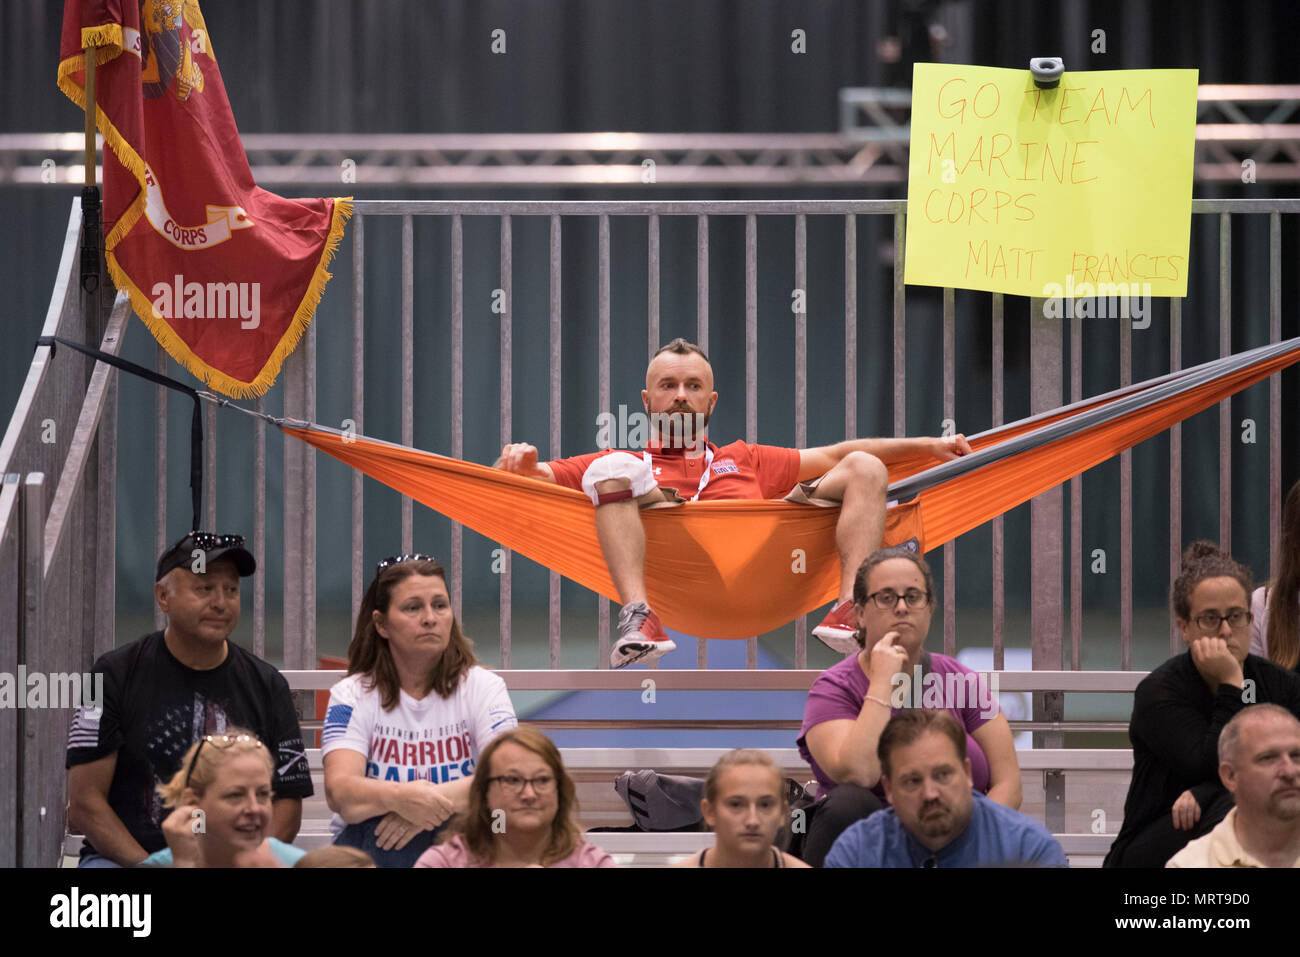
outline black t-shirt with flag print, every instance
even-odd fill
[[[108,796],[109,805],[141,846],[150,854],[167,846],[160,825],[165,813],[155,786],[171,779],[190,745],[205,735],[224,733],[228,727],[243,727],[257,734],[270,751],[275,763],[272,783],[274,798],[306,798],[314,793],[302,735],[287,682],[273,666],[228,640],[226,661],[211,670],[194,670],[182,664],[169,652],[161,630],[101,656],[92,669],[104,675],[102,708],[81,707],[70,724],[66,767],[93,762],[116,752],[117,760]],[[82,856],[96,852],[87,840]]]

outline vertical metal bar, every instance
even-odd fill
[[[1084,544],[1083,539],[1083,480],[1081,475],[1069,480],[1070,504],[1070,568],[1069,572],[1070,606],[1070,666],[1072,670],[1081,670],[1081,645],[1083,602],[1082,593]],[[1070,322],[1070,402],[1080,401],[1082,397],[1083,356],[1082,351],[1082,319],[1074,310]]]
[[[1001,515],[994,518],[992,528],[992,618],[994,671],[1004,670],[1005,589],[1004,568],[1004,530],[1003,519]],[[992,301],[992,426],[996,428],[1004,423],[1004,304],[1003,293],[993,293]]]
[[[848,213],[845,217],[845,287],[845,439],[851,440],[857,437],[857,252],[856,217]]]
[[[0,672],[16,676],[21,657],[20,636],[25,610],[21,585],[24,565],[22,524],[24,520],[22,476],[19,472],[0,475],[0,579],[7,593],[6,599],[0,606]],[[20,761],[24,738],[20,733],[20,717],[26,709],[0,708],[0,742],[7,757],[0,771],[0,867],[11,868],[18,866],[21,829],[22,766]]]
[[[550,285],[549,318],[550,350],[550,457],[557,460],[561,455],[561,366],[562,356],[561,323],[562,308],[561,285],[561,220],[559,215],[553,213],[550,217],[549,248]],[[548,622],[549,646],[549,667],[556,670],[560,665],[560,576],[554,570],[549,573],[549,599]]]
[[[1132,449],[1126,449],[1120,455],[1120,546],[1121,550],[1120,605],[1121,670],[1128,670],[1131,666],[1133,625],[1133,514],[1132,491]],[[1120,318],[1120,368],[1121,388],[1130,385],[1132,381],[1132,348],[1131,321]]]
[[[303,519],[303,598],[301,646],[296,663],[290,664],[288,648],[285,652],[285,667],[305,669],[315,667],[317,661],[316,648],[317,619],[316,570],[317,540],[316,452],[302,443],[296,443],[303,446],[304,515]],[[317,421],[317,323],[312,323],[306,337],[305,399],[305,418],[310,422]],[[313,700],[309,692],[300,695],[309,702]]]
[[[1270,577],[1276,579],[1279,572],[1282,486],[1281,467],[1281,376],[1275,375],[1269,378],[1269,413],[1270,429],[1269,450],[1269,537],[1272,543],[1270,551]],[[1269,217],[1269,342],[1274,343],[1281,341],[1281,260],[1280,213],[1274,210]]]
[[[696,250],[697,268],[697,343],[703,351],[708,352],[708,285],[709,253],[708,245],[709,227],[707,215],[698,215],[697,220],[697,246]],[[697,668],[705,670],[708,666],[708,640],[700,635],[697,639]]]
[[[808,300],[807,277],[807,266],[806,215],[796,214],[795,227],[795,288],[800,291],[803,308],[795,313],[795,447],[802,449],[807,445],[807,309]],[[795,622],[795,669],[807,668],[807,615],[800,615]]]
[[[652,357],[660,345],[660,249],[659,218],[657,214],[651,214],[648,219],[648,355]]]
[[[266,539],[266,424],[264,419],[257,418],[254,425],[254,524],[252,540],[253,556],[258,570],[252,580],[253,598],[253,652],[260,658],[265,658],[266,606],[265,598],[266,584],[266,569],[265,565]],[[265,397],[258,397],[254,407],[260,414],[265,412]],[[356,617],[355,611],[352,620]]]
[[[755,215],[749,213],[746,217],[745,238],[745,326],[746,348],[746,441],[752,444],[758,442],[758,318],[757,295],[757,228]]]
[[[500,222],[500,280],[503,297],[500,325],[500,438],[503,447],[511,442],[513,413],[512,388],[512,221],[510,215],[503,215]],[[500,668],[510,668],[512,625],[512,589],[511,550],[502,549],[501,572],[499,588],[500,626]]]
[[[1220,546],[1224,551],[1231,552],[1232,509],[1231,504],[1231,461],[1232,455],[1231,426],[1231,398],[1220,401],[1219,407],[1219,496]],[[1220,346],[1220,357],[1227,357],[1231,352],[1231,217],[1229,213],[1221,213],[1219,217],[1220,235],[1219,294]]]
[[[410,448],[413,444],[413,260],[413,217],[405,214],[402,218],[401,261],[402,269],[401,316],[402,394],[401,427],[403,445]],[[404,494],[401,498],[401,554],[413,554],[413,500]]]
[[[42,642],[48,635],[45,615],[44,554],[45,487],[43,473],[33,472],[23,478],[20,524],[21,530],[20,561],[22,594],[19,615],[18,666],[36,665],[31,671],[39,671],[45,660]],[[39,805],[47,800],[42,775],[42,719],[48,716],[48,709],[22,709],[17,709],[18,725],[15,777],[19,812],[18,843],[18,866],[49,866],[50,862],[41,860]]]
[[[757,266],[757,227],[756,214],[747,214],[745,222],[745,338],[746,360],[746,442],[753,444],[758,442],[758,385]],[[746,639],[746,669],[757,669],[757,636]]]
[[[708,215],[698,215],[697,220],[697,343],[704,352],[708,352],[708,339],[709,251],[708,247],[709,233]]]
[[[216,507],[217,435],[216,405],[205,402],[203,411],[204,425],[204,463],[203,467],[204,497],[204,521],[208,529],[215,533],[217,529]]]
[[[78,649],[80,660],[75,666],[78,670],[85,670],[101,655],[113,650],[115,642],[116,598],[116,544],[118,437],[118,375],[110,372],[105,392],[105,405],[96,442],[98,446],[98,471],[95,488],[96,524],[95,532],[97,573],[93,573],[95,614],[93,620],[85,623],[86,631]]]
[[[309,645],[308,635],[314,632],[315,606],[314,602],[315,542],[314,451],[303,442],[284,443],[284,501],[294,503],[295,507],[283,509],[283,659],[285,668],[300,669],[315,665],[307,657]],[[282,384],[285,416],[311,421],[315,421],[314,392],[310,385],[314,375],[316,323],[309,328],[305,344],[287,358],[283,367]]]
[[[904,273],[905,213],[896,213],[894,217],[893,325],[894,437],[903,437],[906,433],[906,341]]]
[[[1062,661],[1063,493],[1058,487],[1033,498],[1030,504],[1030,540],[1035,544],[1031,565],[1031,662],[1033,670],[1058,670]],[[1060,406],[1062,394],[1062,333],[1059,320],[1045,316],[1044,299],[1030,298],[1030,394],[1031,414]],[[1062,692],[1035,692],[1033,714],[1035,720],[1060,721],[1064,715]],[[1045,811],[1048,821],[1063,828],[1063,780],[1058,776],[1050,780]],[[1039,732],[1034,734],[1034,747],[1057,748],[1064,746],[1061,732]]]
[[[452,457],[460,460],[464,458],[463,436],[464,430],[463,384],[464,378],[463,329],[464,314],[463,305],[463,218],[461,214],[453,214],[451,226],[451,412],[452,428],[451,445]],[[463,619],[463,525],[454,521],[451,525],[451,562],[452,580],[451,597],[453,612],[457,619]]]
[[[660,243],[659,218],[657,214],[651,214],[648,218],[648,347],[647,357],[649,362],[660,346]],[[647,670],[658,670],[661,661],[657,658],[647,664]]]
[[[599,216],[598,233],[598,413],[609,413],[611,404],[610,365],[611,361],[610,238],[610,223],[608,214]],[[603,596],[596,594],[598,617],[598,648],[597,667],[608,669],[609,665],[610,641],[610,602]]]
[[[286,667],[299,667],[304,603],[302,570],[305,552],[303,511],[300,504],[298,508],[282,508],[282,559],[283,577],[282,600],[282,653]],[[283,416],[311,421],[305,408],[304,385],[306,349],[300,348],[286,358],[281,376],[283,400]],[[304,461],[307,447],[302,443],[284,441],[283,446],[283,498],[285,502],[303,503],[305,492]]]
[[[169,390],[164,386],[158,386],[156,390],[155,452],[156,456],[155,521],[154,556],[161,556],[168,546],[167,512],[168,470],[167,394]],[[168,353],[158,344],[156,351],[155,370],[161,374],[167,374]],[[166,624],[166,617],[155,602],[153,609],[155,629],[162,630]]]
[[[356,433],[364,435],[364,327],[365,305],[364,258],[364,216],[356,216],[353,220],[353,382],[351,415]],[[364,565],[364,474],[354,468],[352,476],[351,503],[351,622],[356,622],[365,591]]]
[[[943,291],[943,323],[942,346],[943,382],[943,417],[955,422],[955,289],[946,286]],[[943,549],[944,581],[943,615],[944,627],[944,654],[951,657],[956,655],[955,644],[956,567],[955,543],[947,542]]]
[[[1170,585],[1178,576],[1181,566],[1182,536],[1182,496],[1181,423],[1175,423],[1170,427],[1169,514],[1170,538]],[[1181,298],[1170,298],[1170,372],[1181,370],[1182,341],[1181,332]],[[1181,647],[1181,637],[1177,626],[1170,622],[1170,653],[1177,653]]]

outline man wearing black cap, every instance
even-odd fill
[[[191,532],[159,557],[154,597],[167,618],[168,627],[101,656],[92,669],[105,675],[102,709],[80,708],[71,724],[67,755],[70,824],[86,835],[80,866],[131,866],[166,846],[160,823],[164,815],[156,787],[178,771],[181,757],[195,740],[236,725],[254,730],[276,759],[270,835],[288,843],[296,836],[301,819],[301,799],[313,793],[302,737],[287,683],[275,668],[227,639],[237,626],[240,612],[240,578],[252,575],[257,567],[241,536]]]

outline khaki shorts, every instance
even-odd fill
[[[802,504],[833,508],[842,505],[840,501],[818,497],[815,493],[820,483],[825,477],[824,475],[808,481],[797,483],[790,493],[785,496],[783,500],[797,504]],[[676,489],[660,486],[660,491],[665,495],[666,501],[656,502],[641,506],[643,508],[655,508],[674,507],[685,503],[690,500],[681,497]]]
[[[820,483],[825,477],[824,475],[808,481],[797,483],[792,491],[783,499],[792,503],[812,505],[823,507],[839,507],[842,503],[837,500],[832,500],[816,496],[816,491]]]
[[[842,503],[830,498],[819,498],[816,490],[826,476],[820,475],[814,479],[796,485],[782,501],[792,502],[796,505],[813,505],[825,508],[839,508]],[[663,493],[664,502],[651,502],[641,508],[672,508],[689,502],[690,498],[682,498],[676,489],[670,489],[660,484],[659,491]]]

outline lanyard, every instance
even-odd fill
[[[696,494],[687,501],[696,501],[709,483],[711,472],[711,464],[713,460],[714,454],[712,447],[706,445],[704,467],[702,476]],[[643,450],[643,459],[649,468],[651,468],[653,474],[653,460],[648,450]]]

